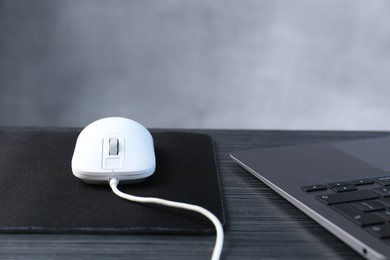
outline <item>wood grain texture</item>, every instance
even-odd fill
[[[225,242],[222,259],[300,259],[304,258],[327,259],[360,259],[359,255],[276,193],[244,170],[230,159],[229,153],[234,151],[254,148],[319,142],[324,141],[380,136],[388,134],[384,132],[346,132],[304,131],[210,130],[187,130],[181,129],[180,131],[205,133],[211,135],[215,143],[217,154],[217,161],[225,206],[226,219],[225,234]],[[211,236],[114,235],[50,235],[0,234],[0,259],[209,259],[211,255],[215,237]]]

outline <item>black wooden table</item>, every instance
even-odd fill
[[[207,133],[214,139],[217,152],[217,163],[221,180],[226,213],[225,242],[221,259],[260,259],[269,258],[300,259],[304,258],[327,259],[360,259],[359,255],[327,231],[269,188],[232,161],[229,156],[231,151],[255,148],[318,142],[325,141],[381,136],[389,134],[384,132],[352,132],[330,131],[274,131],[248,130],[186,130],[180,129],[175,131]],[[215,240],[215,236],[179,236],[147,235],[80,235],[0,234],[0,259],[210,259]]]

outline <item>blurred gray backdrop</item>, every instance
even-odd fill
[[[390,130],[390,1],[382,0],[293,0],[133,0],[0,0],[0,126],[83,126],[99,118],[110,116],[123,116],[135,119],[148,127],[175,128],[314,129],[367,130]]]

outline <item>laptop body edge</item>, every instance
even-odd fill
[[[266,178],[258,173],[236,157],[232,154],[229,154],[233,161],[235,162],[272,189],[303,212],[323,227],[345,243],[353,249],[358,253],[364,257],[368,259],[374,259],[379,260],[390,259],[388,256],[382,254],[353,236],[352,236],[347,232],[310,208],[303,203],[298,200]]]

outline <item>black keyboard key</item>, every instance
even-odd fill
[[[363,185],[367,185],[374,184],[374,180],[372,179],[361,179],[357,180],[354,180],[349,182],[356,186]]]
[[[354,186],[342,186],[338,187],[335,187],[331,189],[335,191],[338,192],[343,192],[356,190],[358,189]]]
[[[375,212],[376,215],[382,218],[386,221],[389,222],[390,220],[390,210],[383,210],[385,211],[381,211]]]
[[[378,187],[380,188],[376,188],[370,189],[373,191],[384,197],[386,197],[390,196],[390,187]]]
[[[306,186],[302,187],[302,190],[306,192],[318,191],[322,190],[326,190],[327,188],[327,186],[323,185],[308,185],[310,186]]]
[[[377,201],[385,206],[385,207],[390,208],[390,197],[387,197],[383,198],[377,199]]]
[[[340,187],[347,186],[351,186],[351,183],[347,182],[337,182],[333,183],[330,183],[326,185],[330,188]]]
[[[384,205],[374,200],[370,200],[368,201],[362,201],[351,203],[351,205],[355,207],[361,211],[366,212],[370,212],[374,211],[383,210],[385,209]]]
[[[390,176],[386,176],[386,177],[375,178],[374,180],[378,183],[384,186],[386,186],[390,185]]]
[[[365,226],[370,225],[383,223],[384,221],[382,218],[373,213],[366,213],[361,211],[355,207],[350,204],[341,204],[333,206],[333,208],[357,224],[361,226]]]
[[[335,204],[351,202],[375,199],[381,196],[378,194],[369,190],[357,190],[355,191],[345,192],[332,194],[320,195],[315,198],[319,199],[319,200],[327,205],[331,205]]]
[[[390,236],[390,225],[389,223],[385,223],[387,224],[376,225],[368,227],[367,230],[369,231],[373,234],[379,238],[389,238]]]

